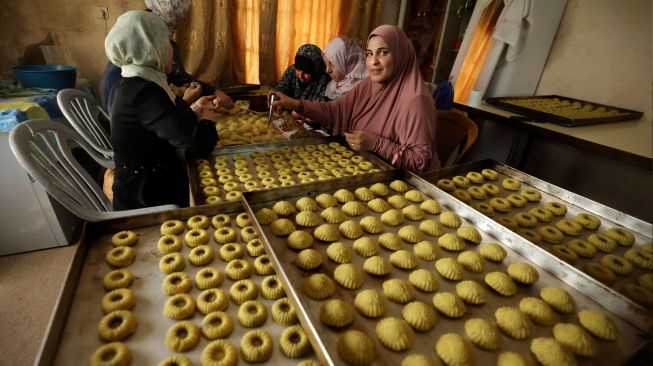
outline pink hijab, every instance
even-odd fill
[[[344,76],[343,80],[337,82],[334,80],[330,81],[326,88],[325,95],[330,99],[336,99],[353,88],[353,86],[368,75],[367,68],[365,62],[365,51],[352,39],[342,35],[331,40],[324,51],[324,55],[329,59],[335,69]]]
[[[305,116],[315,120],[332,129],[332,133],[341,135],[346,131],[361,130],[377,135],[372,150],[396,167],[402,167],[418,173],[439,169],[440,165],[435,146],[436,111],[434,101],[426,88],[419,70],[414,48],[400,27],[389,25],[383,25],[376,28],[368,37],[381,36],[387,44],[394,61],[393,75],[383,83],[372,82],[369,77],[356,84],[352,90],[340,98],[330,102],[305,102]]]

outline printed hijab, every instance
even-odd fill
[[[178,21],[185,16],[190,6],[191,0],[145,0],[146,7],[161,18],[167,26],[170,32],[174,32]]]
[[[105,51],[110,62],[120,68],[122,77],[139,77],[155,83],[165,91],[174,103],[175,97],[167,84],[167,77],[164,72],[165,65],[168,57],[169,37],[169,30],[160,17],[153,13],[142,11],[129,11],[120,16],[105,39]]]
[[[365,51],[357,45],[354,40],[345,36],[339,36],[330,41],[325,49],[324,54],[329,60],[335,69],[345,77],[340,81],[331,80],[328,85],[325,94],[328,98],[333,99],[337,98],[352,89],[355,84],[366,77],[368,74],[365,62]]]
[[[324,100],[324,93],[327,85],[331,79],[325,71],[326,67],[322,58],[322,52],[320,48],[312,44],[306,44],[299,47],[295,57],[295,63],[286,69],[282,78],[275,86],[275,89],[279,90],[291,97],[296,99],[313,100]],[[296,69],[309,73],[312,77],[312,82],[305,84],[300,82],[295,73]]]

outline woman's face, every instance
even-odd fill
[[[306,84],[310,83],[313,79],[312,80],[312,75],[296,68],[295,69],[296,76],[301,83]]]
[[[385,40],[379,36],[373,36],[368,42],[366,53],[366,64],[370,79],[375,82],[383,82],[389,79],[392,75],[394,68],[394,64],[392,55]]]
[[[164,66],[164,73],[167,74],[171,73],[172,71],[173,51],[173,49],[170,43],[168,43],[168,49],[166,63]]]
[[[326,72],[331,78],[333,80],[336,82],[342,81],[344,79],[344,75],[337,70],[330,61],[328,57],[325,55],[323,55],[323,59],[326,66]]]

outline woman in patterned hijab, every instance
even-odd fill
[[[185,16],[190,6],[190,0],[145,0],[146,7],[161,18],[168,27],[171,33],[175,31],[177,24],[177,22]]]
[[[326,72],[326,67],[322,58],[322,52],[320,48],[312,44],[307,44],[300,46],[295,57],[295,63],[287,68],[284,73],[281,80],[273,88],[285,94],[294,98],[309,100],[322,101],[326,100],[325,93],[326,87],[331,79]]]

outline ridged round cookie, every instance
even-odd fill
[[[450,228],[454,228],[456,229],[461,226],[462,222],[461,218],[454,212],[452,211],[445,211],[440,214],[440,223],[445,226]]]
[[[601,223],[600,219],[596,216],[586,213],[580,213],[574,217],[574,221],[582,225],[585,229],[594,230],[598,229],[600,227]]]
[[[278,201],[273,205],[272,209],[277,215],[282,216],[289,216],[296,213],[296,209],[294,205],[288,201]]]
[[[502,344],[501,334],[494,324],[482,318],[473,318],[466,321],[464,325],[465,333],[472,343],[486,350],[494,351],[500,348]]]
[[[333,224],[323,224],[314,229],[314,234],[315,238],[321,241],[329,242],[333,242],[338,240],[340,235],[339,230],[337,226]]]
[[[352,220],[346,220],[339,225],[340,234],[349,239],[357,239],[363,235],[363,230],[360,225],[356,222]]]
[[[303,290],[306,295],[310,298],[316,300],[321,300],[331,296],[335,291],[335,284],[332,279],[328,276],[322,273],[318,273],[310,276],[304,280],[303,285]]]
[[[472,346],[460,335],[453,333],[446,333],[440,337],[436,343],[435,348],[436,353],[446,365],[455,366],[476,365],[476,355]]]
[[[386,225],[393,227],[399,226],[399,225],[403,224],[404,220],[402,213],[395,209],[390,209],[382,214],[381,217],[381,221]]]
[[[333,261],[337,263],[347,263],[351,262],[352,258],[352,249],[345,244],[341,242],[334,242],[329,245],[326,250],[328,257]]]
[[[602,265],[603,265],[612,271],[617,274],[624,275],[629,275],[633,270],[633,266],[630,261],[623,257],[613,254],[608,254],[603,256],[600,261]]]
[[[436,309],[446,316],[452,318],[459,318],[465,315],[466,311],[466,307],[462,300],[458,295],[448,292],[439,292],[434,295],[432,300],[434,305]]]
[[[504,333],[512,338],[519,340],[525,339],[529,337],[532,331],[533,326],[527,315],[522,312],[518,309],[513,307],[500,307],[495,312],[495,317],[497,325]]]
[[[510,201],[511,206],[514,207],[518,208],[525,207],[528,202],[526,198],[519,194],[514,194],[514,193],[507,196],[506,197],[506,201],[507,199],[509,203]]]
[[[532,228],[537,226],[538,222],[537,218],[534,216],[526,212],[519,212],[513,217],[517,223],[520,227]]]
[[[413,189],[408,191],[404,193],[405,198],[410,201],[416,203],[420,203],[424,201],[425,197],[423,193],[418,190]]]
[[[375,330],[378,338],[382,345],[393,351],[402,351],[411,347],[414,340],[414,335],[413,330],[409,324],[405,320],[392,317],[381,319],[376,325]]]
[[[321,306],[320,313],[320,320],[325,324],[331,326],[340,328],[348,325],[352,323],[355,315],[352,306],[343,300],[337,299],[333,299],[326,302]]]
[[[595,256],[597,252],[597,248],[586,241],[581,239],[573,239],[566,243],[566,245],[569,249],[573,251],[579,256],[587,258],[591,258]]]
[[[474,251],[468,250],[463,252],[458,255],[457,260],[463,267],[465,269],[471,272],[478,273],[483,272],[485,268],[485,264],[481,255]]]
[[[459,297],[466,303],[470,304],[477,305],[483,304],[487,302],[488,296],[487,291],[480,284],[475,281],[471,280],[460,281],[456,286],[456,292]]]
[[[300,211],[295,217],[295,221],[299,226],[306,227],[314,227],[320,224],[320,218],[317,213],[310,211]]]
[[[540,207],[536,207],[529,210],[528,213],[534,216],[538,221],[543,222],[549,222],[553,219],[553,214],[549,211],[545,209]]]
[[[393,195],[389,197],[388,197],[387,201],[393,208],[398,209],[402,209],[410,204],[410,200],[409,202],[403,195]]]
[[[508,212],[511,210],[512,206],[508,200],[500,197],[495,197],[491,199],[490,199],[489,203],[492,208],[496,211],[503,212]]]
[[[366,212],[364,211],[366,210],[365,205],[364,205],[357,201],[352,201],[344,204],[341,209],[346,215],[351,216],[359,216]]]
[[[366,232],[372,234],[378,234],[384,230],[384,225],[382,221],[378,217],[374,216],[367,216],[362,218],[359,223],[361,228]]]
[[[440,256],[439,250],[437,245],[429,241],[422,241],[417,243],[413,246],[413,250],[416,255],[421,259],[427,261],[432,261],[437,260]]]
[[[487,192],[480,187],[476,186],[472,186],[472,187],[467,188],[466,192],[474,199],[481,200],[483,200],[487,198]]]
[[[437,187],[445,191],[450,192],[456,189],[456,185],[449,179],[441,179],[436,182]]]
[[[394,233],[391,232],[380,235],[378,240],[380,245],[389,250],[394,251],[402,249],[404,246],[404,242],[400,236]]]
[[[376,183],[370,186],[370,190],[377,196],[383,197],[388,195],[389,194],[389,190],[387,186],[385,184],[381,183]]]
[[[295,230],[287,236],[286,243],[290,248],[299,250],[309,248],[313,245],[314,239],[312,235],[304,231],[300,230]]]
[[[274,221],[270,224],[270,229],[273,235],[278,236],[286,236],[290,234],[296,230],[295,226],[293,222],[285,218],[281,218]],[[230,240],[233,241],[235,240]]]
[[[476,228],[471,226],[462,226],[457,229],[457,234],[463,239],[469,241],[473,243],[478,244],[481,242],[482,238],[480,234]]]
[[[521,355],[513,352],[503,352],[498,355],[496,366],[532,366],[532,363]]]
[[[595,246],[599,251],[607,253],[611,253],[616,249],[617,243],[613,239],[606,236],[602,234],[595,234],[590,235],[586,238],[587,242]]]
[[[442,209],[440,205],[436,200],[432,199],[426,199],[420,204],[420,208],[424,211],[430,214],[438,214],[440,213]]]
[[[353,250],[359,255],[365,257],[369,257],[375,255],[379,252],[380,248],[379,244],[371,237],[366,236],[358,239],[354,241],[353,246]]]
[[[536,359],[544,366],[555,366],[564,365],[575,366],[577,363],[574,355],[562,345],[553,338],[543,337],[532,339],[530,348],[531,352],[535,355]]]
[[[573,236],[577,236],[581,233],[583,228],[581,224],[571,220],[563,220],[557,221],[554,226],[567,235]]]
[[[578,318],[581,325],[588,331],[595,336],[602,339],[612,341],[616,340],[618,334],[618,330],[611,318],[609,318],[607,314],[599,310],[582,310],[578,312]]]
[[[525,198],[530,202],[538,202],[542,199],[541,193],[537,190],[529,188],[524,190],[520,192],[520,195]]]
[[[387,210],[391,209],[391,207],[388,203],[388,202],[381,198],[374,198],[367,203],[369,209],[375,212],[380,213],[386,212]]]
[[[241,358],[247,362],[257,363],[269,360],[273,352],[273,341],[271,336],[265,331],[261,329],[257,329],[246,332],[241,338],[240,347]]]
[[[259,223],[263,225],[268,225],[277,219],[278,219],[278,215],[272,210],[268,208],[262,208],[255,213],[256,218]]]
[[[575,324],[567,323],[558,323],[553,328],[553,334],[555,339],[561,344],[576,354],[587,357],[593,357],[598,350],[598,346],[590,334],[586,332],[583,328]]]
[[[390,188],[396,191],[397,192],[402,193],[406,192],[409,188],[409,186],[404,181],[400,180],[395,180],[389,184]]]
[[[462,265],[452,258],[447,257],[439,259],[435,262],[435,267],[438,273],[443,277],[450,280],[462,280],[464,275],[463,269]]]
[[[349,365],[356,366],[363,366],[370,365],[377,357],[372,339],[363,333],[357,330],[348,330],[339,336],[336,348],[338,355],[343,362]]]
[[[412,286],[409,282],[399,279],[390,279],[385,281],[384,281],[382,285],[384,295],[390,300],[402,304],[406,303],[410,301],[414,298],[414,291]]]
[[[322,265],[323,259],[321,255],[317,250],[308,248],[310,249],[305,249],[300,252],[296,255],[295,261],[298,267],[304,270],[311,270],[317,268]]]
[[[333,207],[337,205],[338,203],[337,199],[332,195],[328,193],[323,193],[315,197],[315,201],[323,208]]]
[[[432,219],[426,219],[419,224],[419,228],[424,234],[438,237],[442,235],[446,232],[444,228],[436,221]]]
[[[541,237],[545,241],[549,243],[556,244],[561,243],[564,238],[564,234],[560,230],[553,226],[547,225],[539,227],[536,231]]]
[[[566,246],[564,245],[553,245],[549,250],[552,254],[561,259],[569,263],[574,264],[577,262],[578,258],[577,254]]]
[[[538,298],[532,297],[524,297],[519,304],[519,309],[524,313],[536,324],[546,326],[551,326],[557,322],[557,316],[552,308],[544,301]]]
[[[425,212],[417,205],[413,204],[414,205],[409,205],[403,208],[402,211],[403,216],[407,219],[414,221],[419,221],[425,218],[426,216]]]
[[[282,325],[290,325],[294,324],[297,320],[297,315],[295,310],[290,300],[286,297],[282,297],[274,302],[271,308],[271,315],[273,320],[278,323]]]
[[[521,230],[527,231],[526,230],[528,229],[519,229],[519,227],[518,223],[515,218],[511,217],[506,216],[502,217],[494,218],[496,219],[494,220],[511,230],[516,231],[521,235],[526,237],[525,235],[521,234]],[[529,239],[530,240],[531,239],[527,237],[527,239]]]
[[[398,234],[400,238],[409,243],[416,243],[420,241],[424,240],[424,235],[416,226],[410,225],[406,225],[399,229]]]
[[[350,202],[355,200],[355,197],[353,193],[346,189],[338,189],[333,195],[333,196],[338,202],[343,203]]]
[[[482,257],[490,261],[495,262],[500,262],[504,260],[507,255],[506,251],[500,244],[496,243],[488,243],[480,246],[479,252]]]
[[[512,296],[517,293],[517,287],[512,278],[506,274],[502,272],[495,271],[487,273],[484,278],[485,283],[498,293],[504,296]]]
[[[627,250],[624,256],[627,259],[631,262],[636,266],[642,269],[649,270],[653,270],[653,255],[641,249],[632,248]]]
[[[363,315],[370,318],[374,318],[384,315],[388,305],[388,300],[383,293],[372,289],[366,289],[357,294],[354,300],[354,307]]]
[[[336,207],[328,207],[323,210],[320,214],[321,217],[328,223],[334,224],[338,224],[342,222],[346,219],[344,212],[340,209]]]
[[[402,316],[407,323],[416,331],[425,332],[433,328],[436,324],[438,320],[438,317],[432,306],[420,301],[414,301],[405,305],[402,309]]]
[[[538,271],[532,266],[526,263],[522,262],[515,262],[508,266],[507,272],[510,277],[517,282],[524,284],[532,284],[538,281],[539,277]]]
[[[368,258],[364,261],[363,266],[363,270],[370,274],[377,276],[382,276],[387,274],[392,271],[392,266],[389,261],[388,261],[382,256],[375,255]]]
[[[422,291],[427,292],[433,292],[437,290],[439,286],[438,280],[434,273],[425,269],[418,269],[409,273],[409,282],[416,288]]]
[[[614,240],[621,246],[632,246],[635,241],[634,235],[628,230],[624,228],[618,228],[614,228],[608,229],[605,233],[606,236]]]
[[[562,313],[567,314],[571,314],[575,312],[576,306],[574,299],[563,289],[555,287],[545,287],[540,290],[540,297],[546,302],[555,310]]]
[[[442,248],[451,251],[459,251],[464,249],[465,245],[464,241],[461,237],[456,234],[452,233],[446,233],[438,238],[438,245]]]
[[[487,194],[492,196],[494,197],[498,196],[501,192],[501,190],[497,185],[490,183],[484,183],[481,187]]]
[[[451,180],[456,186],[461,188],[465,188],[470,186],[471,182],[469,179],[469,178],[461,176],[454,176]]]
[[[416,255],[406,250],[398,250],[390,255],[390,263],[399,268],[404,269],[412,269],[419,265],[420,262]]]
[[[365,276],[363,272],[356,266],[350,263],[338,265],[334,270],[333,275],[336,282],[342,286],[348,289],[358,289],[364,284],[365,280]]]

